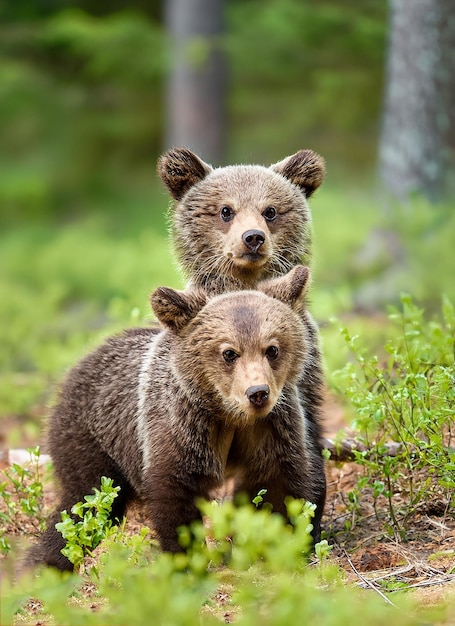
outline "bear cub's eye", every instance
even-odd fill
[[[235,351],[231,349],[226,349],[222,354],[223,357],[226,363],[231,364],[235,362],[235,361],[239,356]]]
[[[221,219],[222,217],[223,221],[228,222],[232,220],[234,216],[234,212],[232,208],[228,206],[223,206],[220,211]]]
[[[273,221],[277,216],[277,211],[275,207],[271,206],[269,206],[264,210],[263,214],[264,218],[268,221]]]
[[[265,352],[266,356],[269,360],[273,361],[277,359],[279,354],[279,350],[278,347],[272,345],[267,348]]]

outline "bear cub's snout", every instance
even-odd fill
[[[265,384],[249,387],[246,391],[246,395],[249,401],[255,406],[261,407],[264,405],[268,398],[270,390],[269,386]]]
[[[252,253],[257,253],[260,247],[264,244],[266,236],[264,232],[260,230],[251,229],[244,232],[242,236],[242,240],[248,250]]]

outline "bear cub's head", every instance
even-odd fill
[[[172,367],[178,381],[197,397],[202,398],[220,419],[233,426],[247,425],[267,416],[283,398],[283,387],[294,385],[307,354],[307,331],[301,320],[301,313],[305,306],[305,296],[309,283],[309,269],[298,265],[285,276],[260,283],[257,291],[244,291],[232,292],[210,298],[200,289],[186,293],[163,287],[158,288],[151,296],[151,303],[156,316],[165,327],[170,337]]]
[[[253,288],[259,280],[284,274],[301,261],[309,262],[311,234],[309,225],[311,218],[307,200],[323,181],[325,176],[325,163],[322,157],[310,150],[302,150],[269,167],[254,165],[236,165],[214,169],[186,148],[174,148],[162,155],[158,164],[158,172],[175,202],[171,215],[171,229],[179,261],[192,284],[201,286],[217,293],[230,289]]]

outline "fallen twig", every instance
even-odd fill
[[[371,582],[366,578],[357,570],[345,549],[341,548],[348,563],[353,571],[360,580],[370,588],[377,593],[389,604],[396,608],[399,608],[383,593]]]
[[[325,437],[322,442],[323,448],[328,450],[330,453],[330,460],[337,462],[341,462],[356,461],[356,452],[364,453],[368,457],[372,455],[374,451],[366,446],[358,440],[349,438],[339,441]],[[391,442],[384,445],[386,456],[394,457],[397,456],[402,449],[402,444],[397,442]]]
[[[330,452],[330,460],[337,462],[343,462],[356,461],[356,453],[361,453],[367,458],[371,458],[373,455],[378,454],[378,450],[373,447],[375,446],[370,447],[355,438],[347,438],[341,440],[330,438],[323,438],[322,443],[323,448]],[[395,457],[403,451],[403,443],[390,441],[381,445],[381,456]],[[417,454],[420,452],[417,446],[411,445],[409,448],[411,452]],[[452,453],[455,452],[455,449],[452,445],[444,449]]]
[[[391,594],[396,592],[420,587],[434,586],[449,583],[447,582],[455,581],[455,574],[446,574],[443,578],[435,579],[429,579],[411,584],[405,586],[398,589],[391,590]]]

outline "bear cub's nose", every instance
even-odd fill
[[[242,240],[245,245],[251,252],[256,253],[259,248],[265,241],[265,233],[260,230],[256,230],[248,230],[244,232],[242,236]]]
[[[258,385],[256,386],[251,386],[246,390],[246,394],[249,400],[254,406],[261,407],[264,405],[268,398],[270,389],[268,385]]]

